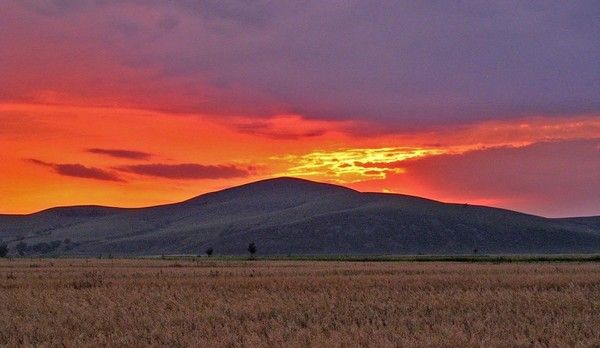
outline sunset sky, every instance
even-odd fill
[[[266,178],[292,176],[344,185],[358,190],[409,194],[450,202],[491,205],[551,217],[600,214],[600,3],[596,1],[432,2],[410,1],[109,1],[22,1],[0,1],[0,213],[29,213],[55,206],[86,204],[135,207],[175,202],[211,191]]]

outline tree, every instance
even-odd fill
[[[0,258],[3,258],[7,256],[9,249],[8,250],[8,245],[5,243],[1,243],[0,246]]]
[[[212,255],[214,251],[215,250],[211,247],[210,247],[205,250],[207,251],[205,251],[208,257],[212,256]]]
[[[247,250],[251,255],[252,256],[256,253],[257,249],[256,244],[253,242],[249,243]]]
[[[21,242],[16,245],[16,249],[18,253],[20,256],[24,256],[25,252],[27,249],[27,243],[23,242]]]
[[[49,243],[50,250],[52,251],[58,248],[62,243],[62,241],[60,240],[54,240]]]

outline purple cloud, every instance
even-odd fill
[[[324,135],[327,131],[324,129],[317,129],[302,131],[294,131],[278,129],[271,123],[262,121],[254,121],[252,122],[248,122],[236,124],[235,123],[234,128],[241,133],[263,136],[274,139],[295,140],[303,138],[317,137]]]
[[[0,13],[4,33],[0,37],[0,71],[4,83],[0,84],[0,100],[35,100],[46,91],[54,91],[66,99],[111,104],[117,99],[119,104],[146,108],[232,115],[268,116],[284,112],[329,119],[364,119],[387,124],[389,129],[407,129],[531,115],[565,115],[600,112],[600,43],[600,6],[597,1],[554,1],[534,2],[516,1],[484,3],[460,2],[372,2],[368,1],[322,2],[179,1],[175,2],[138,1],[66,2],[1,2]]]
[[[118,182],[124,182],[124,180],[109,171],[94,167],[89,167],[79,164],[61,164],[51,163],[35,159],[28,159],[27,161],[34,164],[51,168],[58,174],[65,176],[82,178]]]
[[[158,164],[150,164],[130,165],[117,167],[116,169],[122,171],[146,176],[150,176],[174,179],[218,179],[244,177],[250,176],[252,168],[246,167],[246,168],[233,165],[204,165],[191,163],[175,164]]]
[[[119,158],[129,159],[136,160],[146,160],[150,159],[153,155],[149,153],[138,151],[118,149],[109,149],[95,148],[91,148],[86,150],[87,152],[102,155]]]

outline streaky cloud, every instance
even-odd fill
[[[327,133],[327,130],[321,128],[305,130],[291,130],[279,129],[269,122],[260,120],[257,121],[234,124],[234,128],[241,133],[262,136],[274,139],[295,140],[304,138],[317,137],[322,136]]]
[[[191,163],[171,164],[155,163],[153,164],[148,164],[130,165],[115,167],[115,169],[125,172],[146,176],[161,177],[171,179],[217,179],[247,177],[252,173],[253,167],[242,167],[230,164],[224,165],[206,165]]]
[[[86,152],[118,158],[128,159],[135,160],[148,160],[154,155],[149,153],[139,151],[120,149],[115,149],[93,148],[88,148]]]
[[[53,169],[58,174],[65,176],[98,180],[118,182],[125,182],[123,179],[111,172],[97,167],[90,167],[75,163],[76,164],[60,164],[48,162],[36,159],[27,159],[27,161],[36,165],[48,167]]]

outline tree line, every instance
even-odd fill
[[[23,242],[18,243],[16,246],[16,250],[19,256],[24,256],[26,252],[32,251],[38,253],[47,253],[56,249],[61,245],[61,243],[69,244],[71,243],[70,239],[66,239],[63,241],[55,241],[48,243],[40,243],[30,246]],[[6,243],[0,242],[0,258],[3,258],[7,256],[9,251],[8,245]],[[250,254],[253,257],[257,250],[256,242],[252,242],[248,244],[247,250]],[[214,247],[209,247],[204,251],[208,257],[212,256],[214,252]]]

